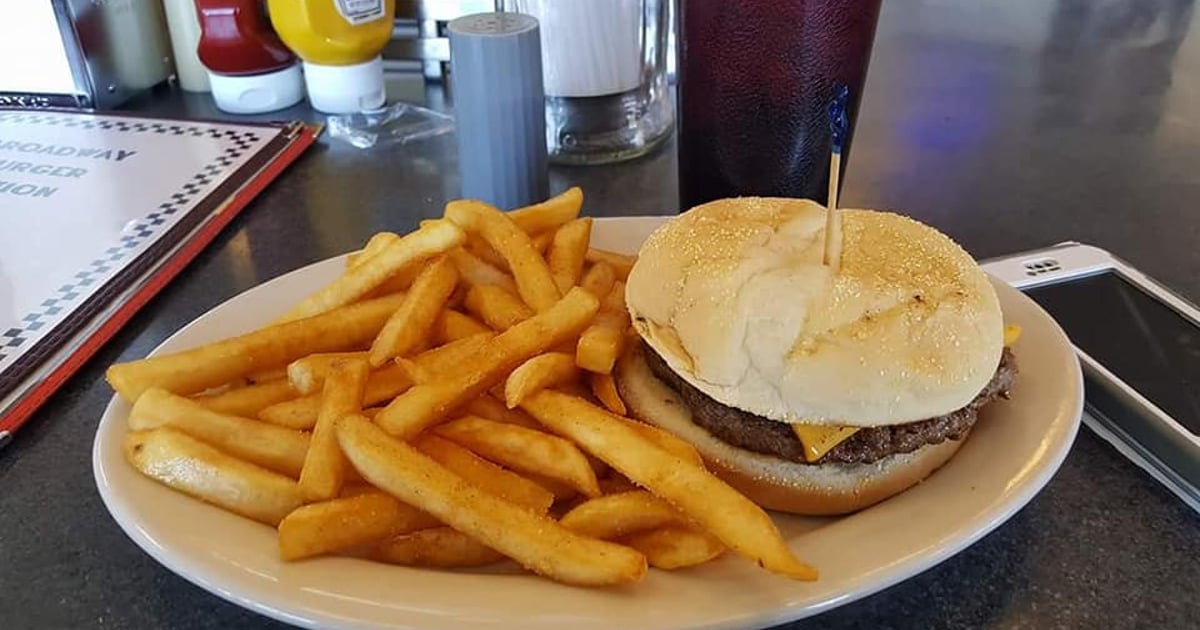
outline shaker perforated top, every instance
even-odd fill
[[[520,33],[538,28],[538,21],[531,16],[518,13],[483,13],[464,16],[451,21],[448,25],[448,31],[461,35],[490,36],[500,36]]]

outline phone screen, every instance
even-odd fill
[[[1026,293],[1056,319],[1076,345],[1194,434],[1200,434],[1200,329],[1195,324],[1116,273],[1108,272],[1058,283],[1026,289]]]

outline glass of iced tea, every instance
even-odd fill
[[[881,0],[679,0],[678,122],[679,178],[681,210],[718,198],[753,195],[807,198],[826,202],[830,159],[829,105],[840,86],[849,88],[848,115],[850,130],[844,146],[841,164],[845,165],[868,66]]]

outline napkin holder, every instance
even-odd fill
[[[161,0],[7,0],[0,3],[0,59],[8,59],[10,63],[0,63],[0,106],[36,109],[49,108],[112,109],[136,95],[169,79],[174,71]]]

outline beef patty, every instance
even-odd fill
[[[925,420],[895,425],[863,428],[812,463],[871,463],[893,454],[912,452],[924,446],[964,438],[975,422],[980,408],[998,398],[1006,398],[1017,373],[1014,356],[1006,346],[995,375],[975,399],[966,406],[949,414]],[[674,373],[659,355],[643,343],[643,354],[652,372],[680,395],[693,413],[693,421],[718,439],[736,447],[801,463],[808,463],[800,440],[787,424],[767,419],[717,402]]]

